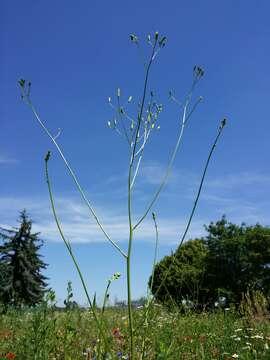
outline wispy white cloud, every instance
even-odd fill
[[[158,162],[146,162],[141,169],[141,182],[146,183],[152,185],[159,185],[163,181],[167,168],[167,164],[162,164]],[[168,183],[173,186],[177,185],[178,187],[189,186],[198,183],[198,177],[196,174],[186,171],[182,171],[176,168],[173,168],[170,174],[168,179]]]
[[[47,200],[38,198],[7,198],[0,198],[1,226],[5,227],[10,226],[16,226],[14,219],[18,218],[18,210],[24,208],[28,210],[30,215],[34,220],[33,231],[41,232],[44,239],[55,242],[62,241],[59,234],[51,211],[49,202]],[[83,204],[71,198],[61,198],[56,200],[59,216],[63,230],[69,240],[74,243],[102,242],[106,240]],[[101,219],[104,226],[112,238],[118,242],[126,242],[128,238],[128,220],[126,215],[118,214],[113,214],[104,208],[98,208],[96,213],[101,214]],[[158,220],[159,228],[160,244],[174,245],[178,243],[184,230],[185,226],[186,218],[162,218]],[[146,219],[136,232],[135,236],[138,241],[154,242],[155,238],[155,233],[153,223],[151,219]],[[198,220],[193,223],[191,228],[192,236],[201,236],[203,233],[203,220]]]
[[[226,214],[229,220],[238,223],[243,221],[253,224],[257,222],[267,225],[269,221],[270,203],[266,198],[264,188],[269,190],[270,180],[269,174],[238,173],[225,176],[208,178],[202,192],[201,200],[187,237],[203,236],[204,232],[203,224],[207,224],[212,220],[218,220],[222,214]],[[198,186],[198,176],[191,173],[175,171],[169,186],[160,200],[158,207],[158,220],[160,239],[160,243],[174,245],[178,243],[189,215],[179,211],[183,208],[190,212]],[[60,237],[53,218],[48,197],[7,197],[0,197],[0,222],[4,225],[16,225],[15,220],[18,216],[18,211],[26,208],[35,222],[33,226],[35,231],[40,231],[45,239],[49,241],[61,241]],[[72,196],[55,198],[58,213],[66,236],[74,243],[102,242],[106,240],[85,206],[79,199]],[[118,242],[126,242],[128,238],[128,220],[125,212],[126,208],[121,201],[116,201],[114,196],[106,196],[106,189],[103,196],[95,196],[96,211],[102,223],[113,239]],[[135,189],[139,199],[139,206],[136,211],[135,218],[140,218],[139,210],[145,207],[145,201],[149,204],[149,195],[140,203],[144,195],[144,183],[153,186],[159,184],[165,172],[165,168],[157,163],[145,164],[142,170],[141,182]],[[137,241],[154,242],[154,228],[150,215],[136,232]],[[186,202],[181,202],[181,209],[175,210],[179,208],[179,201],[184,198]],[[118,182],[117,178],[111,179],[108,183]],[[262,193],[254,195],[255,189],[259,189]],[[117,191],[124,192],[122,184]]]
[[[253,173],[247,172],[242,172],[237,174],[230,174],[222,176],[213,178],[208,180],[206,184],[207,188],[212,189],[218,189],[227,190],[236,189],[240,187],[247,187],[252,186],[256,188],[256,186],[270,186],[270,174]]]
[[[9,156],[1,154],[0,157],[0,165],[3,164],[14,164],[18,162],[18,160]]]

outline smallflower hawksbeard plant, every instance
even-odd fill
[[[128,358],[132,360],[138,357],[143,360],[146,356],[145,349],[145,338],[142,339],[141,347],[135,346],[135,329],[132,304],[131,263],[134,239],[137,229],[148,215],[152,213],[153,227],[155,238],[155,253],[153,263],[152,279],[157,257],[158,237],[157,215],[152,210],[170,175],[176,156],[181,145],[184,133],[192,115],[202,100],[202,96],[194,99],[194,91],[204,75],[204,70],[198,66],[194,66],[190,88],[184,98],[180,101],[171,90],[168,97],[179,107],[179,118],[174,125],[177,136],[162,181],[154,192],[152,198],[139,218],[135,219],[133,213],[134,187],[139,174],[147,144],[153,132],[160,130],[159,119],[162,113],[163,107],[156,99],[154,92],[149,90],[149,81],[152,67],[157,60],[167,41],[166,37],[156,32],[152,36],[148,35],[145,43],[149,50],[146,55],[137,35],[132,34],[129,39],[136,46],[143,61],[144,78],[141,95],[137,102],[136,113],[132,112],[130,104],[134,103],[133,95],[123,100],[121,89],[117,89],[115,98],[109,97],[108,102],[114,113],[113,119],[108,121],[108,127],[123,139],[127,145],[129,160],[127,184],[128,199],[127,204],[128,221],[127,225],[129,232],[127,253],[122,249],[116,240],[111,237],[101,222],[91,202],[86,196],[77,176],[57,141],[61,133],[61,129],[55,135],[50,131],[34,106],[31,96],[31,82],[21,79],[19,83],[22,98],[32,111],[36,120],[53,144],[64,163],[90,213],[98,225],[99,229],[126,263],[128,328],[129,353]],[[98,311],[95,297],[91,300],[85,280],[73,251],[70,242],[65,235],[56,211],[50,178],[48,165],[51,155],[49,150],[45,157],[45,171],[52,210],[60,235],[63,240],[77,271],[98,329],[99,337],[103,343],[103,354],[110,358],[114,356],[111,349],[111,334],[104,320],[104,314],[109,287],[113,281],[118,279],[121,274],[117,273],[108,281],[103,303],[102,312]],[[197,193],[185,230],[179,241],[182,244],[190,226],[201,192],[210,160],[226,123],[226,119],[222,119],[215,138],[208,154]],[[154,298],[150,296],[152,284],[150,286],[148,300],[145,306],[143,325],[147,327],[148,322],[149,310]],[[170,269],[167,270],[159,288],[162,286]]]

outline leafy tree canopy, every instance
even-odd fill
[[[156,265],[154,275],[153,293],[157,300],[163,303],[173,302],[179,305],[185,298],[201,304],[211,305],[221,297],[225,297],[227,302],[239,304],[243,294],[250,288],[262,291],[265,296],[270,298],[270,228],[259,225],[249,226],[243,223],[239,226],[231,223],[223,216],[221,220],[215,223],[211,222],[206,228],[208,235],[202,238],[190,240],[185,243],[173,254],[164,258]]]

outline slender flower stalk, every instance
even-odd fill
[[[154,276],[155,268],[157,260],[157,254],[159,237],[158,228],[156,219],[156,215],[153,211],[152,216],[152,218],[154,223],[155,231],[155,246],[153,263],[152,268],[151,283],[149,288],[148,289],[147,301],[145,309],[147,309],[146,310],[143,317],[144,319],[144,326],[147,327],[148,325],[148,317],[150,308],[151,300],[150,296],[151,296],[153,285]],[[140,359],[143,360],[145,357],[145,337],[144,335],[142,342],[142,348],[141,355]]]
[[[179,249],[182,245],[185,239],[195,212],[201,193],[205,178],[209,165],[211,159],[214,151],[216,147],[223,130],[226,124],[226,119],[224,118],[221,122],[219,127],[218,132],[213,143],[211,147],[206,161],[201,179],[195,200],[184,232],[180,240],[179,247]],[[154,293],[154,296],[156,296],[160,290],[164,285],[168,275],[169,275],[171,269],[174,264],[176,259],[175,254],[172,257],[172,259],[171,263],[165,272],[165,273],[160,284],[157,289]]]
[[[128,310],[129,324],[130,350],[130,360],[134,360],[135,349],[134,348],[134,332],[133,321],[132,306],[131,283],[131,261],[133,238],[132,210],[132,184],[133,186],[132,178],[133,168],[140,128],[141,128],[142,118],[146,96],[148,82],[150,69],[152,64],[155,51],[157,43],[157,36],[152,50],[150,59],[146,71],[145,79],[144,83],[142,99],[140,109],[138,116],[137,127],[135,132],[134,143],[133,148],[131,148],[131,156],[129,168],[128,179],[128,211],[129,233],[128,249],[126,261],[127,283]]]
[[[183,108],[183,112],[180,131],[173,151],[170,159],[164,176],[162,181],[153,197],[145,211],[141,217],[137,222],[133,229],[134,230],[141,224],[148,214],[152,208],[158,198],[166,183],[170,174],[177,154],[182,140],[187,121],[188,121],[192,114],[195,110],[197,106],[202,99],[201,96],[197,101],[190,112],[187,113],[194,89],[203,73],[198,73],[192,83],[191,89],[187,96],[184,107]]]
[[[56,211],[54,203],[54,199],[51,186],[49,175],[48,167],[48,163],[51,154],[49,150],[45,157],[45,168],[46,180],[48,188],[51,205],[52,210],[53,214],[58,230],[63,241],[70,255],[78,274],[90,307],[99,330],[100,335],[103,339],[106,349],[106,351],[110,351],[110,347],[109,347],[106,335],[105,335],[100,322],[97,315],[95,306],[93,306],[87,287],[83,276],[78,263],[74,255],[70,242],[66,238],[62,230]]]
[[[77,177],[71,166],[67,160],[62,150],[55,139],[59,136],[59,133],[55,136],[52,135],[40,117],[31,101],[30,97],[30,93],[25,91],[25,86],[21,84],[22,79],[19,83],[20,83],[22,94],[22,96],[26,103],[30,108],[35,116],[39,124],[48,136],[55,146],[70,174],[77,188],[88,208],[102,232],[107,239],[117,250],[124,258],[126,255],[124,252],[117,244],[108,234],[101,223],[97,215],[90,202],[87,198],[84,191],[81,186]]]

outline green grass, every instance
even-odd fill
[[[169,312],[158,306],[154,306],[150,309],[148,325],[144,325],[143,308],[134,311],[135,333],[135,349],[136,359],[207,359],[270,359],[270,323],[266,318],[249,320],[242,318],[231,310],[198,314],[192,313],[184,315],[177,312]],[[50,308],[45,304],[33,310],[10,310],[5,315],[1,315],[0,330],[0,359],[13,358],[9,353],[16,355],[16,359],[27,360],[50,360],[63,359],[67,360],[86,359],[113,359],[127,359],[129,346],[128,329],[128,317],[125,309],[118,309],[110,308],[105,311],[103,324],[112,352],[112,357],[104,357],[103,344],[99,338],[98,331],[92,314],[85,310],[58,311]],[[145,356],[140,356],[141,352],[143,339],[145,339]]]

